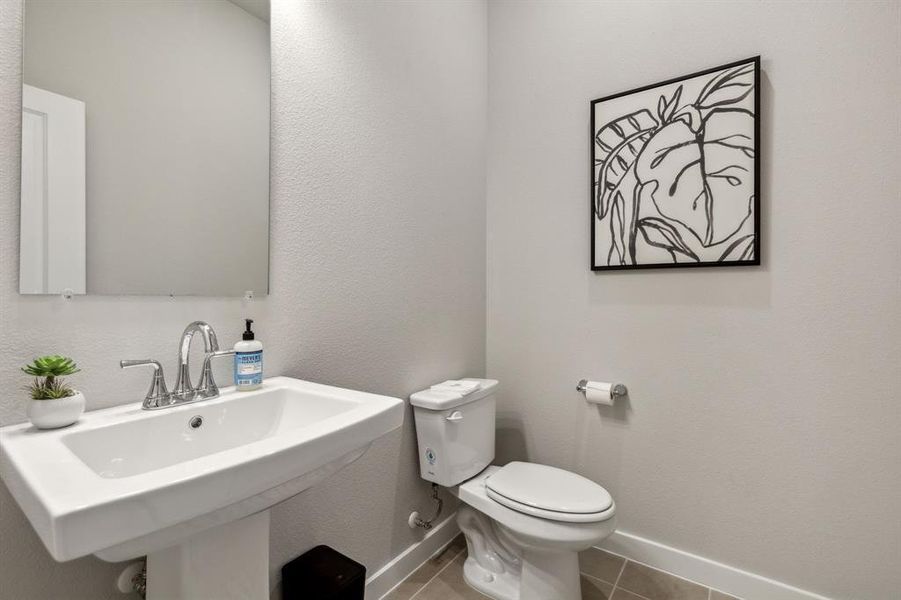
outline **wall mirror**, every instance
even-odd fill
[[[269,0],[25,0],[20,245],[20,294],[123,294],[235,296],[251,290],[258,295],[268,293],[270,79]]]

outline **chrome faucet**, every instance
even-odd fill
[[[201,376],[198,386],[196,389],[196,393],[201,399],[218,397],[219,393],[219,389],[214,379],[211,363],[214,358],[229,356],[234,356],[235,351],[230,349],[228,350],[218,350],[206,353],[203,364]]]
[[[191,322],[185,329],[179,342],[178,369],[175,386],[172,392],[167,391],[163,369],[159,362],[149,359],[120,361],[120,368],[127,368],[141,366],[151,366],[154,371],[153,380],[142,405],[143,410],[152,410],[217,397],[219,390],[213,376],[211,363],[214,358],[234,355],[234,350],[220,351],[216,334],[210,325],[202,321]],[[189,364],[191,342],[196,333],[200,334],[203,340],[205,353],[201,376],[196,388],[191,384]]]
[[[167,389],[162,366],[158,361],[150,359],[141,359],[139,360],[124,360],[120,361],[120,368],[129,368],[141,366],[150,366],[153,370],[153,378],[149,389],[144,399],[142,407],[145,411],[158,408],[162,408],[171,404],[171,397]]]
[[[178,370],[175,385],[171,395],[182,401],[193,398],[195,394],[195,389],[190,380],[189,364],[190,346],[195,333],[200,333],[203,339],[205,353],[208,354],[219,350],[217,338],[211,326],[203,321],[194,321],[187,326],[183,332],[179,346],[178,365]],[[205,364],[205,369],[210,365]]]

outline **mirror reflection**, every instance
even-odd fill
[[[268,292],[269,164],[269,0],[25,0],[21,197],[20,293],[30,294],[157,294],[235,296],[251,290],[258,295]]]

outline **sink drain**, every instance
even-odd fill
[[[190,419],[189,424],[190,428],[197,429],[202,426],[203,422],[203,418],[200,416],[195,416]]]

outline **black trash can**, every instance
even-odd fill
[[[364,600],[366,570],[364,566],[324,544],[310,550],[282,567],[282,600]]]

